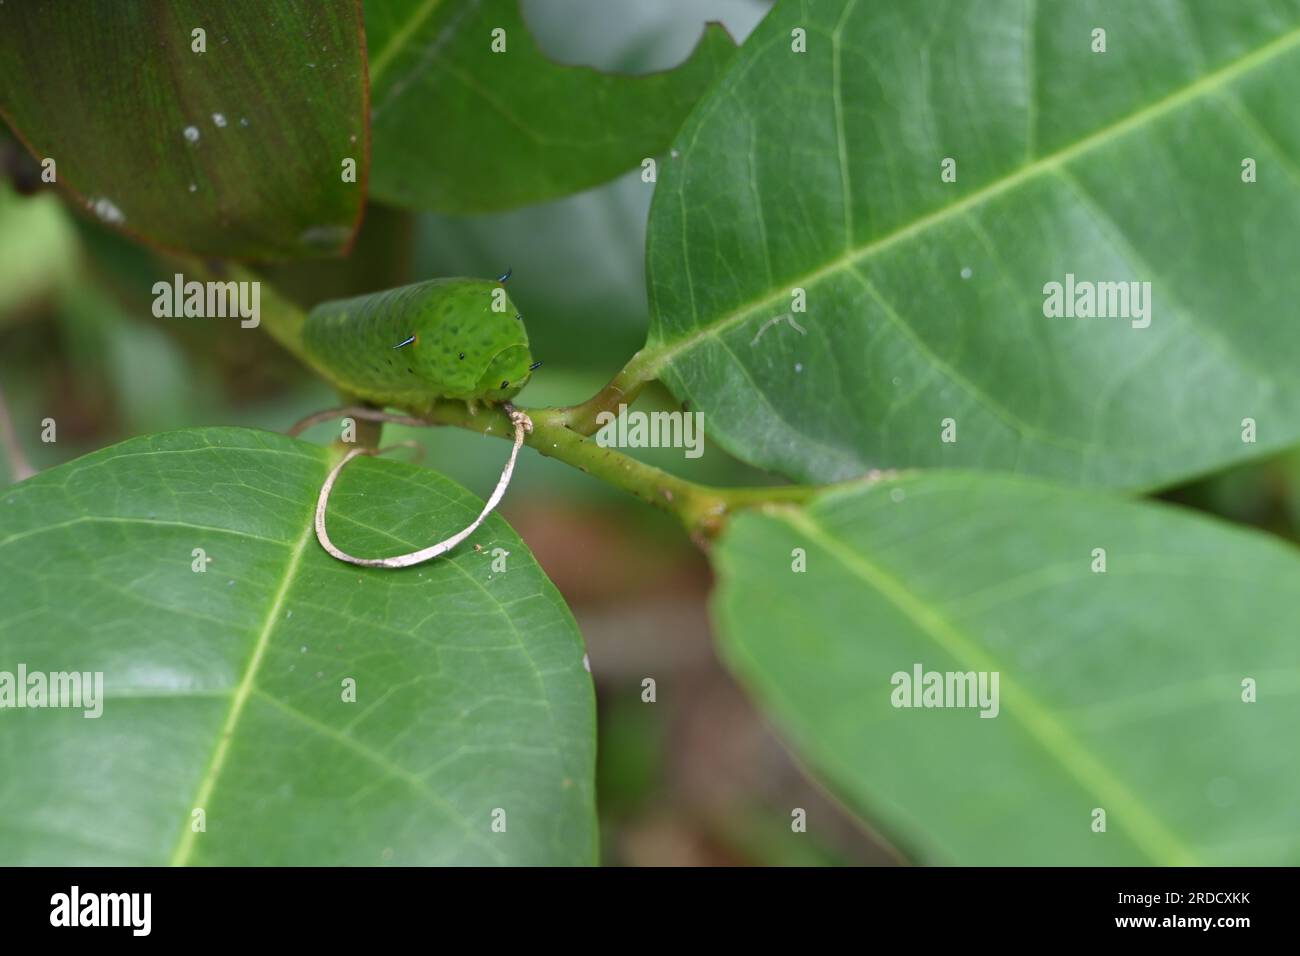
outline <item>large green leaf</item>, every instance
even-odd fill
[[[989,0],[977,3],[786,1],[775,8],[685,124],[660,180],[647,236],[652,325],[642,363],[705,416],[712,436],[741,458],[804,480],[842,479],[874,466],[962,466],[1034,472],[1082,483],[1146,488],[1300,440],[1300,327],[1291,319],[1300,289],[1292,239],[1300,213],[1300,4],[1294,0],[1165,0],[1131,4]],[[1071,274],[1085,281],[1150,281],[1153,305],[1150,327],[1134,328],[1131,319],[1045,318],[1043,286]],[[1091,52],[1093,28],[1107,29],[1107,52]],[[1258,182],[1242,182],[1245,156],[1258,162]],[[957,160],[957,182],[941,181],[943,159]],[[1256,421],[1258,443],[1242,442],[1245,418]],[[807,53],[792,52],[794,29],[806,30]],[[957,442],[941,441],[941,422],[955,420]],[[806,313],[791,312],[796,287],[806,290]]]
[[[572,193],[594,186],[665,152],[683,118],[734,53],[735,46],[721,26],[710,25],[690,58],[673,70],[641,76],[610,75],[590,68],[554,64],[539,50],[520,14],[518,0],[389,0],[365,5],[373,98],[372,118],[375,158],[371,189],[376,197],[401,205],[458,213],[505,209]],[[504,52],[492,51],[495,30],[504,30]]]
[[[277,259],[339,252],[349,244],[363,207],[367,163],[367,87],[359,0],[230,0],[217,4],[196,0],[82,0],[78,4],[15,2],[0,5],[0,112],[37,157],[55,159],[59,184],[88,212],[134,236],[171,249],[212,256]],[[193,30],[205,30],[206,52],[194,52]],[[344,160],[355,160],[356,182],[344,182]]]
[[[400,572],[356,568],[327,557],[311,532],[314,500],[329,463],[326,450],[270,433],[226,428],[181,431],[130,441],[47,472],[0,494],[0,671],[103,671],[106,702],[99,720],[65,709],[0,710],[0,863],[280,864],[589,863],[594,857],[592,689],[574,619],[518,537],[496,516],[453,556]],[[360,459],[344,473],[331,504],[330,529],[340,546],[364,554],[396,553],[422,546],[469,522],[481,505],[472,495],[433,472],[395,461]],[[192,832],[191,811],[206,810],[206,832]],[[197,547],[212,561],[204,573],[191,569]],[[505,572],[492,570],[495,548],[509,552]],[[342,701],[342,681],[356,681],[356,703]],[[491,828],[497,808],[505,810],[505,833]]]
[[[717,551],[722,583],[714,606],[728,663],[838,793],[919,860],[968,864],[1300,863],[1300,765],[1294,758],[1295,727],[1300,726],[1300,654],[1297,643],[1300,555],[1273,539],[1162,505],[1130,502],[1024,479],[955,472],[911,475],[824,497],[808,508],[739,517]],[[971,709],[895,708],[893,674],[928,672],[998,672],[1000,708],[990,720]],[[1106,811],[1106,832],[1092,832],[1094,808]],[[1242,701],[1246,678],[1257,682],[1258,701]],[[792,571],[795,548],[804,549],[806,571]],[[1105,573],[1093,571],[1097,548],[1105,549]]]

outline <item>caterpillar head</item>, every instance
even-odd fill
[[[463,278],[439,281],[436,295],[425,300],[409,355],[431,391],[444,397],[500,403],[514,397],[530,379],[533,364],[523,320],[501,281]]]
[[[492,358],[478,383],[478,390],[481,397],[490,402],[502,402],[510,399],[522,389],[531,376],[532,370],[531,354],[526,344],[514,344],[501,349]]]

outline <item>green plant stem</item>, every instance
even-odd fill
[[[594,434],[602,424],[598,419],[603,412],[617,415],[620,405],[632,405],[646,384],[655,378],[654,371],[650,368],[649,353],[644,349],[635,355],[619,373],[591,399],[573,406],[551,409],[553,420],[584,436]]]
[[[601,413],[617,414],[621,405],[631,405],[645,386],[656,377],[655,356],[644,348],[597,394],[585,402],[568,407],[524,409],[535,425],[525,442],[541,454],[562,461],[677,516],[694,539],[703,543],[718,534],[735,511],[772,505],[799,504],[835,486],[710,487],[682,479],[611,448],[601,446],[591,436],[601,427]],[[261,283],[261,324],[271,336],[329,382],[334,382],[328,370],[315,363],[302,347],[303,311],[268,288],[270,283]],[[510,440],[514,430],[503,409],[488,406],[473,411],[463,402],[440,401],[426,408],[404,410],[429,424],[451,425]],[[236,265],[226,269],[232,278],[252,281],[259,277]]]
[[[834,486],[712,487],[685,480],[637,460],[613,448],[606,447],[569,426],[573,409],[592,406],[594,401],[567,408],[523,409],[533,421],[533,431],[524,442],[543,455],[560,460],[679,518],[692,537],[701,542],[714,538],[724,527],[729,516],[737,511],[772,505],[803,503]],[[472,413],[462,402],[440,402],[422,417],[432,423],[456,426],[509,440],[514,431],[506,414],[498,408],[484,408]]]

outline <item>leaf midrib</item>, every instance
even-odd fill
[[[1025,689],[999,663],[972,639],[894,576],[827,531],[804,510],[783,509],[772,514],[783,523],[813,540],[849,571],[892,604],[947,653],[967,667],[1000,673],[1000,686],[1007,703],[1003,710],[1087,793],[1097,795],[1097,805],[1124,809],[1113,815],[1133,843],[1157,865],[1196,865],[1200,862],[1188,846],[1157,817],[1139,797],[1057,719],[1053,712]]]
[[[245,670],[234,692],[226,719],[223,723],[212,757],[191,805],[191,810],[206,807],[225,764],[231,742],[248,699],[252,695],[256,676],[268,647],[286,597],[296,577],[301,560],[314,536],[314,524],[308,520],[294,545]],[[183,866],[189,861],[197,835],[191,819],[187,819],[185,828],[170,861],[172,866]]]
[[[955,201],[909,222],[884,235],[857,246],[848,246],[843,253],[818,268],[788,280],[761,298],[752,300],[681,338],[646,345],[639,355],[646,376],[655,378],[671,360],[747,319],[756,311],[784,299],[790,287],[810,287],[829,277],[848,270],[877,253],[964,212],[1060,166],[1081,155],[1117,139],[1153,120],[1219,90],[1235,79],[1293,49],[1300,41],[1299,26],[1172,93],[1054,152],[1024,165]]]
[[[395,57],[407,44],[411,37],[437,10],[442,4],[443,0],[425,0],[421,7],[414,11],[404,24],[392,33],[386,45],[371,62],[370,73],[371,88],[376,87],[381,76]]]

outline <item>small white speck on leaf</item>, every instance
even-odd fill
[[[90,208],[98,218],[107,223],[116,224],[125,221],[125,216],[117,206],[107,197],[99,197],[89,203]]]

